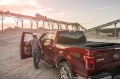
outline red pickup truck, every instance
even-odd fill
[[[60,79],[99,79],[120,79],[120,44],[114,43],[96,42],[87,41],[85,36],[83,32],[81,31],[68,31],[62,30],[64,31],[52,31],[42,34],[40,38],[39,39],[42,45],[42,46],[44,53],[41,54],[42,58],[42,60],[50,66],[54,66],[58,68],[59,72]],[[21,59],[27,58],[32,56],[31,53],[31,46],[29,45],[25,45],[25,43],[32,39],[32,33],[27,32],[23,32],[21,41],[20,46],[20,51],[21,49],[20,56],[21,54]]]

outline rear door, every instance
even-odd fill
[[[22,34],[20,46],[20,55],[21,59],[23,59],[27,58],[32,57],[32,49],[31,45],[26,45],[26,43],[27,43],[32,39],[33,39],[32,33],[28,32],[23,32]]]

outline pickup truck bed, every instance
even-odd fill
[[[112,43],[100,42],[96,42],[86,41],[88,42],[80,43],[67,43],[63,45],[67,45],[80,48],[91,49],[97,49],[100,48],[98,49],[105,48],[109,48],[115,46],[113,47],[117,47],[120,46],[120,44],[116,43]]]
[[[92,73],[92,71],[88,74],[95,74],[97,72],[106,71],[114,69],[120,66],[120,56],[119,58],[120,54],[120,44],[116,43],[110,43],[100,42],[96,42],[86,41],[88,42],[80,43],[71,43],[67,44],[69,43],[59,44],[68,48],[67,49],[68,51],[75,51],[76,49],[76,52],[80,52],[81,56],[85,53],[81,52],[85,50],[85,49],[93,51],[91,53],[91,54],[94,58],[95,69]],[[71,49],[72,46],[72,50]],[[90,56],[90,53],[89,54]]]

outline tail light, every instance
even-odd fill
[[[94,57],[84,56],[84,59],[86,64],[85,65],[86,69],[93,70],[94,70],[94,63],[95,65],[94,61]]]

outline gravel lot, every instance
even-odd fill
[[[50,68],[48,65],[44,64],[41,60],[39,64],[40,69],[36,70],[33,66],[33,62],[32,58],[22,59],[20,59],[20,44],[21,36],[22,32],[18,31],[19,32],[15,31],[3,31],[5,32],[0,32],[0,79],[59,79],[57,73],[58,73],[56,68]]]
[[[22,59],[24,60],[20,59],[20,52],[19,47],[20,49],[20,43],[22,31],[7,31],[9,30],[1,32],[0,33],[0,79],[59,79],[58,77],[58,73],[56,68],[51,68],[45,64],[41,61],[40,61],[39,65],[40,69],[36,70],[35,68],[34,70],[32,58]],[[87,40],[92,41],[101,41],[106,42],[104,41],[111,42],[116,42],[120,43],[120,39],[110,39],[112,40],[108,39],[98,39],[90,38]]]

